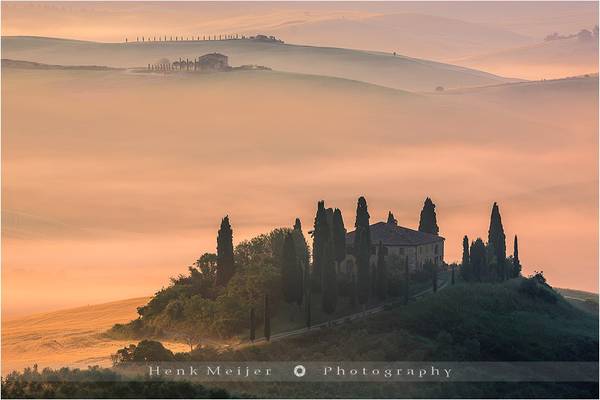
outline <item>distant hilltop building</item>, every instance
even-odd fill
[[[213,53],[209,54],[206,54],[198,58],[199,69],[203,71],[217,71],[224,70],[229,68],[228,57],[222,54],[218,53]]]
[[[225,71],[231,69],[229,65],[227,56],[219,53],[210,53],[191,60],[186,58],[185,60],[181,58],[177,61],[171,62],[165,58],[159,60],[153,64],[148,64],[148,71],[185,71],[208,72]]]
[[[389,257],[394,256],[398,257],[402,263],[408,260],[409,270],[414,271],[420,270],[428,261],[437,265],[442,265],[444,261],[444,238],[440,236],[423,232],[400,226],[395,222],[378,222],[370,226],[371,244],[372,242],[370,264],[376,264],[378,255],[378,245],[381,241],[383,245],[384,257],[387,262]],[[341,271],[349,273],[356,270],[356,262],[353,252],[355,231],[347,233],[346,238],[347,255],[345,259],[341,264]]]
[[[254,40],[268,42],[284,43],[283,41],[279,39],[274,36],[270,36],[259,34],[258,35],[249,37],[249,39]]]

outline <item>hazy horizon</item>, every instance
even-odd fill
[[[2,35],[40,36],[119,43],[139,37],[176,36],[182,37],[227,34],[255,35],[260,33],[276,35],[288,43],[304,45],[325,46],[387,52],[471,67],[506,76],[527,79],[550,79],[598,72],[598,48],[574,41],[543,41],[548,34],[572,35],[583,29],[591,30],[598,22],[598,4],[594,2],[267,2],[96,2],[92,3],[72,2],[2,2]]]

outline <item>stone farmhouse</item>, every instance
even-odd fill
[[[402,263],[408,260],[409,270],[412,272],[421,270],[426,262],[431,262],[441,266],[444,262],[444,238],[440,236],[418,231],[397,225],[395,222],[378,222],[370,226],[371,241],[372,245],[371,250],[370,264],[375,265],[377,261],[379,242],[382,242],[383,246],[384,256],[387,262],[393,256],[397,257]],[[347,255],[345,260],[340,263],[340,273],[349,273],[356,270],[356,261],[353,254],[353,250],[355,231],[347,233],[346,238]]]

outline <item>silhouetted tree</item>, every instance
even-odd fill
[[[322,269],[323,278],[322,282],[322,308],[325,313],[331,314],[335,311],[337,303],[337,281],[335,265],[333,242],[329,237],[325,242],[324,247]]]
[[[356,219],[355,226],[354,249],[357,267],[357,292],[358,300],[361,305],[365,305],[368,301],[370,288],[370,267],[371,243],[369,219],[370,217],[368,211],[367,203],[365,198],[361,196],[358,200],[357,205]]]
[[[304,286],[306,285],[310,286],[309,283],[303,280],[303,275],[305,268],[308,268],[309,264],[309,250],[307,242],[302,231],[301,223],[299,218],[296,218],[292,232],[292,233],[296,247],[296,256],[298,260],[301,270],[300,280],[302,281],[302,293],[304,293]],[[302,299],[300,297],[300,302]]]
[[[429,197],[427,197],[420,215],[420,221],[418,230],[422,232],[438,235],[439,231],[439,228],[437,224],[437,219],[435,209],[435,205]]]
[[[505,236],[500,213],[497,203],[494,203],[492,209],[490,220],[490,225],[488,233],[488,245],[492,245],[494,247],[491,251],[496,263],[498,267],[498,274],[501,280],[505,280],[506,276],[505,266],[506,264],[506,247]]]
[[[311,282],[314,292],[321,292],[322,270],[324,247],[330,232],[327,222],[327,212],[325,208],[324,201],[319,201],[314,223],[313,238],[313,266],[311,274],[312,282]]]
[[[385,248],[382,242],[380,240],[378,247],[378,253],[376,269],[376,274],[375,278],[376,282],[376,289],[375,294],[379,300],[384,300],[387,296],[387,271],[384,254]]]
[[[522,267],[521,266],[519,256],[518,243],[518,239],[516,234],[514,238],[513,257],[513,266],[512,277],[517,277],[520,275]]]
[[[482,239],[478,238],[470,245],[470,265],[473,276],[477,281],[481,281],[487,274],[486,247]]]
[[[470,265],[469,242],[467,235],[465,235],[463,239],[463,251],[462,255],[461,274],[463,279],[467,281],[473,279],[472,272]]]
[[[451,284],[454,285],[455,283],[455,266],[454,262],[451,266]]]
[[[389,211],[388,214],[387,223],[390,224],[397,225],[397,221],[391,211]]]
[[[264,300],[264,335],[266,340],[269,341],[271,336],[271,320],[270,322],[271,317],[269,299],[269,295],[265,293]]]
[[[254,308],[250,308],[250,314],[249,318],[250,320],[250,335],[249,337],[251,342],[255,342],[254,341],[256,337],[256,327],[255,312]]]
[[[304,297],[305,313],[305,317],[306,326],[309,330],[311,326],[311,294],[312,290],[310,284],[311,279],[310,276],[310,269],[307,264],[304,269],[304,291],[305,295]]]
[[[345,230],[342,214],[340,209],[336,208],[333,214],[333,221],[332,228],[334,249],[335,257],[335,261],[339,264],[345,260],[346,254],[346,228]]]
[[[235,272],[233,245],[233,235],[228,216],[224,217],[221,223],[221,226],[218,232],[217,243],[217,265],[216,284],[219,286],[223,286],[227,284]]]
[[[281,272],[283,296],[285,301],[289,304],[293,303],[297,303],[301,304],[302,298],[302,272],[299,261],[296,254],[296,248],[294,239],[291,232],[286,235],[283,246]]]

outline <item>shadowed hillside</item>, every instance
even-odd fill
[[[548,298],[536,297],[523,290],[523,279],[519,278],[499,284],[457,284],[407,306],[402,306],[356,322],[347,323],[340,327],[319,330],[308,335],[216,354],[208,349],[200,349],[188,355],[188,360],[203,361],[218,359],[224,361],[252,360],[329,361],[500,361],[596,361],[598,357],[598,317],[581,312],[558,296],[552,301]],[[597,382],[542,383],[470,382],[437,383],[411,382],[398,383],[390,381],[384,384],[364,382],[324,383],[305,385],[298,383],[235,383],[228,387],[233,391],[242,391],[261,397],[319,397],[438,398],[492,398],[553,397],[562,398],[597,397],[598,387]]]

